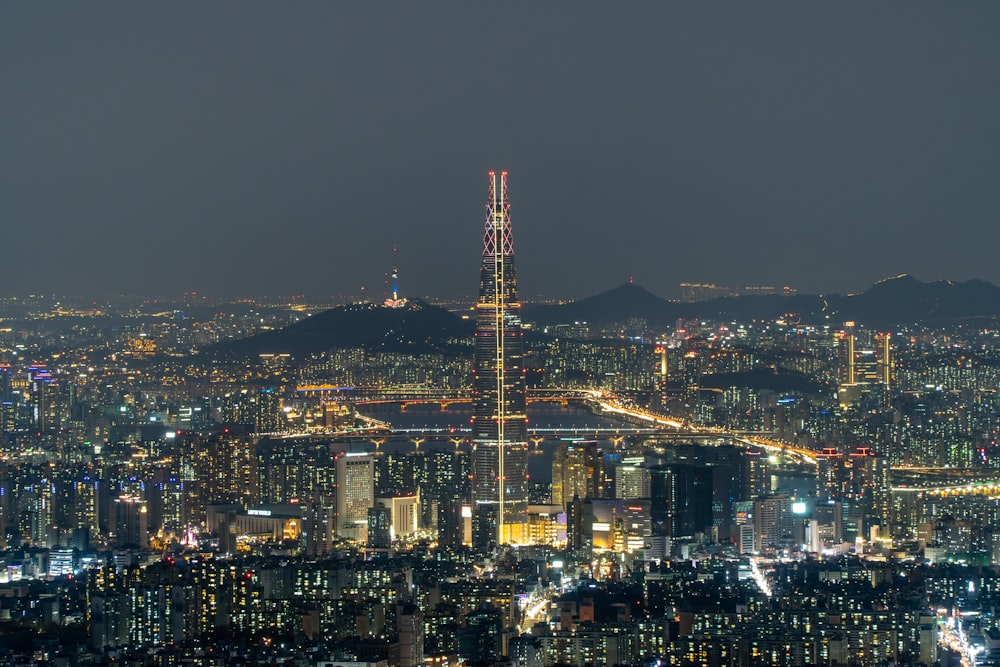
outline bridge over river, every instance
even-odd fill
[[[621,397],[603,390],[572,388],[529,389],[527,399],[532,404],[554,403],[562,407],[583,406],[599,419],[600,425],[529,424],[529,435],[536,448],[547,439],[582,439],[611,440],[616,446],[628,437],[651,439],[662,442],[700,442],[706,444],[733,444],[759,447],[788,461],[816,465],[819,452],[775,439],[769,433],[751,433],[697,425],[640,408]],[[362,409],[398,405],[401,413],[424,410],[431,405],[439,405],[439,413],[447,412],[452,405],[463,406],[472,402],[467,390],[448,390],[415,386],[393,387],[338,387],[314,385],[300,387],[297,391],[330,399],[350,401]],[[1000,497],[1000,472],[980,469],[937,469],[896,466],[892,468],[893,492],[933,492],[947,495],[970,494]],[[394,424],[369,415],[363,417],[368,423],[365,428],[331,432],[284,435],[278,437],[324,437],[346,442],[373,442],[376,446],[389,441],[408,442],[418,449],[423,443],[437,440],[451,442],[457,447],[467,442],[471,432],[467,425],[446,425]]]

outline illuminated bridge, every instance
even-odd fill
[[[898,493],[928,493],[934,495],[979,495],[993,497],[1000,497],[1000,471],[989,469],[900,466],[892,468],[892,491]]]
[[[766,433],[755,433],[700,426],[654,413],[629,405],[613,394],[601,389],[528,389],[528,401],[584,402],[597,415],[625,423],[620,427],[529,427],[529,434],[536,445],[544,439],[560,437],[608,438],[617,443],[629,436],[652,437],[659,441],[700,441],[708,444],[735,443],[751,446],[810,465],[816,465],[818,452],[769,438]],[[897,466],[892,468],[892,491],[902,493],[929,493],[941,495],[986,495],[1000,497],[1000,471],[965,468],[944,468]],[[339,387],[327,385],[312,385],[297,388],[300,393],[365,405],[388,403],[408,404],[437,403],[445,409],[448,404],[472,401],[468,390],[450,390],[407,385],[394,387]],[[281,437],[300,437],[308,435],[344,439],[408,439],[419,447],[419,441],[435,438],[446,439],[458,444],[467,440],[472,431],[466,427],[420,428],[399,428],[366,416],[369,428]]]
[[[553,437],[572,436],[595,436],[600,437],[638,435],[652,435],[660,432],[656,429],[625,426],[619,427],[594,427],[590,426],[576,427],[555,427],[551,426],[534,428],[529,426],[528,433],[532,436],[549,436]],[[387,435],[416,436],[425,435],[471,435],[473,429],[466,427],[428,427],[416,428],[393,428],[378,432]]]
[[[548,437],[582,437],[611,438],[617,442],[627,436],[654,436],[660,440],[700,440],[708,442],[734,442],[758,447],[815,465],[815,452],[753,434],[701,427],[625,404],[617,397],[603,390],[552,388],[528,390],[528,401],[585,402],[596,415],[626,423],[619,427],[529,427],[528,431],[533,440]],[[436,403],[444,409],[451,403],[471,402],[471,394],[466,390],[451,390],[412,385],[389,387],[341,387],[329,385],[308,385],[297,388],[300,393],[336,400],[349,401],[359,405],[400,404],[404,410],[407,405]],[[423,427],[399,428],[370,417],[365,417],[371,428],[324,434],[328,437],[347,438],[386,438],[403,437],[414,440],[440,437],[454,441],[469,436],[472,430],[465,427]]]
[[[378,444],[388,441],[409,441],[418,445],[426,441],[438,440],[451,442],[457,446],[468,441],[473,431],[468,427],[421,427],[397,428],[387,427],[355,428],[337,431],[315,431],[296,433],[285,433],[263,434],[279,439],[298,439],[302,438],[331,439],[347,442],[362,442],[369,441]],[[547,439],[570,439],[574,440],[609,439],[617,444],[629,436],[651,436],[660,433],[657,429],[626,426],[618,427],[595,427],[591,426],[571,427],[558,427],[550,426],[533,428],[529,427],[527,431],[530,439],[536,445]]]
[[[321,385],[302,385],[297,388],[298,393],[309,396],[317,396],[330,400],[342,400],[361,405],[392,404],[412,405],[419,404],[439,404],[443,407],[455,403],[470,403],[472,399],[470,390],[464,389],[447,389],[428,387],[417,385],[407,385],[388,387]],[[579,389],[545,388],[528,390],[527,398],[528,402],[557,402],[565,404],[571,401],[585,401],[592,398],[594,394],[593,390]]]
[[[528,427],[529,436],[536,445],[546,438],[564,437],[585,438],[610,438],[616,445],[628,436],[654,437],[661,442],[670,440],[701,441],[707,444],[736,443],[758,447],[815,466],[815,452],[765,438],[762,434],[726,431],[722,429],[701,427],[625,404],[617,397],[600,389],[528,389],[528,401],[582,402],[587,404],[596,415],[624,423],[613,427],[546,426]],[[300,386],[298,391],[305,394],[318,395],[329,400],[344,400],[360,405],[399,404],[404,411],[407,405],[437,403],[444,409],[451,403],[472,401],[469,392],[414,386],[390,387],[340,387],[325,385]],[[417,446],[428,439],[448,439],[457,445],[471,435],[471,429],[464,427],[418,427],[400,428],[366,415],[369,428],[314,435],[347,439],[389,440],[407,438]]]

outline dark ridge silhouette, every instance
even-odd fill
[[[907,274],[878,282],[863,293],[851,295],[790,295],[727,297],[696,303],[675,303],[660,299],[639,285],[629,283],[580,301],[553,306],[528,305],[522,311],[523,320],[539,325],[584,322],[600,325],[643,319],[649,327],[671,328],[678,319],[703,319],[719,321],[772,320],[782,318],[806,324],[828,324],[839,326],[849,319],[878,328],[915,324],[937,324],[962,320],[1000,318],[1000,288],[984,281],[953,282],[949,281],[922,282]],[[336,348],[359,348],[418,354],[441,353],[469,355],[475,324],[441,308],[416,299],[397,309],[374,304],[350,304],[322,312],[287,327],[240,340],[228,341],[205,348],[202,354],[217,358],[236,358],[268,353],[287,353],[297,358]],[[529,339],[544,338],[539,332],[525,332]]]
[[[337,348],[362,348],[372,351],[387,351],[419,354],[442,353],[468,353],[475,323],[463,319],[444,309],[419,300],[413,300],[398,309],[367,303],[346,305],[324,311],[282,329],[264,333],[243,339],[223,342],[204,348],[203,355],[218,358],[231,358],[253,356],[269,353],[286,353],[298,358]]]
[[[781,295],[724,297],[696,303],[672,303],[659,298],[638,285],[626,284],[607,292],[572,303],[524,308],[524,320],[538,324],[561,324],[582,321],[600,325],[642,318],[650,327],[670,327],[679,319],[699,319],[740,321],[786,319],[807,324],[830,324],[838,326],[850,319],[872,327],[886,327],[915,324],[939,324],[951,321],[991,318],[1000,318],[1000,288],[988,282],[977,280],[962,282],[942,281],[922,282],[907,274],[879,281],[863,293],[848,295]]]
[[[523,319],[542,324],[570,323],[576,321],[584,321],[597,323],[620,322],[638,318],[653,322],[669,321],[677,304],[672,304],[656,296],[641,286],[631,283],[626,283],[609,291],[573,302],[554,306],[526,305],[523,309]]]
[[[923,282],[905,274],[875,284],[863,293],[844,297],[837,306],[843,311],[843,319],[853,319],[874,325],[886,326],[896,324],[925,323],[931,324],[957,320],[1000,317],[1000,288],[988,282],[977,280],[962,282],[942,281]]]

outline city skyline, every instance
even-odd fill
[[[0,294],[176,294],[193,291],[220,296],[381,293],[398,244],[400,288],[407,295],[474,296],[465,223],[476,209],[477,175],[498,163],[516,173],[524,295],[577,299],[634,279],[658,295],[671,296],[680,281],[795,287],[805,293],[854,292],[886,276],[907,272],[926,280],[979,278],[1000,283],[991,252],[996,243],[997,95],[990,83],[1000,49],[991,32],[998,9],[990,4],[936,9],[891,4],[866,8],[864,22],[845,7],[726,6],[724,12],[694,6],[574,7],[394,6],[391,11],[358,6],[241,7],[237,21],[227,7],[82,8],[67,4],[56,10],[11,5],[0,16],[0,72],[9,95],[1,113],[5,150],[0,163],[9,276]]]
[[[811,321],[783,314],[691,317],[700,301],[728,291],[716,285],[689,284],[674,316],[655,322],[623,314],[599,324],[561,316],[522,329],[506,171],[489,173],[478,298],[473,318],[393,294],[383,303],[351,304],[309,317],[299,308],[261,307],[73,309],[42,299],[1,301],[5,325],[0,331],[0,545],[7,566],[0,581],[5,619],[4,648],[24,656],[45,642],[55,654],[141,666],[219,651],[238,663],[295,656],[303,664],[371,660],[391,667],[508,662],[523,667],[569,664],[791,664],[940,664],[955,653],[976,665],[996,625],[1000,413],[997,315],[976,309],[1000,302],[984,285],[923,285],[903,276],[869,294],[925,306],[938,320],[883,329],[867,317],[845,319],[837,298],[796,297],[793,303],[823,307]],[[313,349],[234,348],[212,344],[268,335],[287,322]],[[315,334],[349,313],[356,336],[338,341]],[[621,303],[642,290],[627,285],[610,296]],[[866,312],[888,316],[884,298]]]
[[[617,665],[625,666],[1000,665],[1000,273],[993,256],[1000,237],[994,181],[1000,171],[997,6],[805,5],[318,3],[283,5],[19,5],[0,8],[0,217],[5,223],[0,329],[0,664],[381,666],[386,667]],[[478,206],[482,175],[488,175],[484,222]],[[517,204],[517,267],[511,202]]]

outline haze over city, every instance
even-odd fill
[[[125,6],[65,4],[9,4],[0,10],[0,138],[0,214],[5,224],[5,294],[174,295],[193,290],[216,296],[380,294],[397,244],[403,292],[459,299],[475,295],[485,173],[490,169],[508,169],[523,297],[579,298],[612,288],[631,277],[655,293],[670,298],[681,281],[787,286],[809,293],[855,292],[886,276],[908,272],[924,280],[1000,280],[993,249],[997,246],[998,101],[995,72],[1000,53],[996,4],[926,5],[636,4],[612,8],[592,3],[239,4]]]
[[[275,665],[285,667],[958,667],[1000,666],[1000,276],[997,266],[1000,10],[996,4],[561,3],[28,3],[0,5],[0,239],[0,665],[142,667]]]

